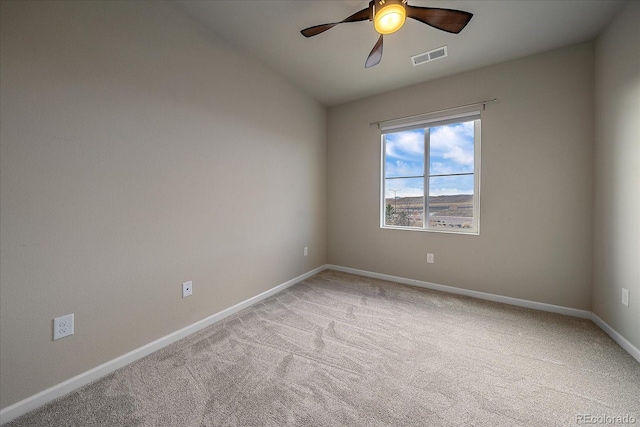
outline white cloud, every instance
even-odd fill
[[[455,165],[451,162],[443,162],[431,161],[430,174],[433,175],[441,175],[457,173],[474,173],[473,163],[467,166],[463,166]]]
[[[460,173],[474,173],[474,126],[472,122],[435,127],[431,129],[430,141],[431,147],[430,160],[431,166],[430,175],[442,175]],[[407,131],[388,135],[386,141],[386,176],[422,176],[424,172],[424,136],[422,131]],[[431,195],[473,194],[473,175],[468,176],[434,177],[430,178]],[[396,189],[398,197],[415,197],[424,195],[424,181],[420,179],[395,179],[386,181],[385,198],[394,198],[394,193],[389,188]]]
[[[473,190],[464,190],[457,188],[431,188],[429,196],[453,195],[468,194],[473,194]]]
[[[458,146],[454,146],[447,152],[443,154],[444,159],[449,159],[460,165],[473,165],[474,159],[474,155],[473,151],[465,150]]]
[[[451,176],[449,177],[435,177],[430,179],[430,189],[429,193],[433,196],[442,195],[473,194],[474,184],[474,180],[473,176]]]
[[[432,156],[442,157],[444,159],[450,160],[456,164],[466,166],[473,165],[474,159],[474,150],[473,146],[474,126],[473,121],[459,124],[442,126],[431,129],[430,140],[431,152]]]
[[[422,132],[413,132],[409,131],[395,134],[392,136],[387,136],[386,143],[386,155],[399,159],[407,161],[413,161],[424,157],[424,136]]]
[[[422,163],[410,162],[406,162],[401,160],[397,160],[394,162],[388,161],[385,166],[385,172],[387,177],[400,176],[420,176],[424,174],[423,165]]]

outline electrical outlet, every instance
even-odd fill
[[[303,254],[305,257],[308,256],[308,247],[304,247],[303,252]]]
[[[427,263],[434,263],[434,254],[430,253],[428,253],[427,256]]]
[[[57,340],[65,337],[74,334],[74,313],[68,315],[56,318],[53,319],[53,339]]]
[[[628,307],[629,305],[629,290],[622,288],[622,304]]]
[[[182,297],[184,298],[192,295],[193,290],[192,287],[192,281],[187,281],[189,282],[184,282],[182,285]]]

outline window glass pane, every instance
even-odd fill
[[[417,129],[407,131],[385,134],[385,177],[397,177],[420,176],[424,175],[424,129]]]
[[[457,173],[468,173],[474,171],[474,121],[463,122],[430,128],[430,150],[429,175],[437,175]]]
[[[404,178],[402,179],[385,179],[385,225],[412,227],[422,227],[424,216],[424,178]]]
[[[446,229],[457,228],[467,229],[473,227],[473,205],[474,175],[465,175],[463,176],[431,177],[429,181],[429,226],[433,228],[448,228]]]
[[[474,192],[477,185],[475,181],[478,177],[475,170],[476,151],[479,147],[479,135],[474,134],[480,120],[479,113],[474,115],[442,117],[436,121],[425,121],[422,129],[416,124],[395,129],[383,128],[383,160],[384,164],[382,214],[383,226],[438,230],[456,232],[458,231],[476,233],[479,220],[473,216],[478,207],[474,205]],[[424,210],[425,197],[428,197],[428,210]],[[424,218],[428,211],[429,221]],[[428,181],[429,188],[424,188]]]

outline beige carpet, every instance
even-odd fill
[[[153,354],[67,396],[9,423],[6,427],[29,426],[464,426],[576,426],[579,416],[589,415],[613,422],[616,417],[633,417],[640,426],[640,365],[590,321],[499,304],[330,271],[325,271],[229,318]]]

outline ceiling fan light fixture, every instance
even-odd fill
[[[395,32],[401,28],[408,17],[446,32],[457,34],[468,24],[472,17],[472,13],[458,10],[426,7],[421,7],[408,5],[406,0],[370,0],[368,7],[354,13],[341,21],[317,25],[301,30],[301,34],[306,37],[312,37],[322,33],[340,24],[364,21],[373,21],[375,29],[380,35],[365,63],[365,68],[373,67],[381,61],[383,49],[383,36]],[[435,59],[437,56],[429,54],[429,59]]]
[[[400,29],[404,25],[406,18],[405,0],[375,0],[374,5],[374,27],[377,32],[384,35],[393,33]]]

